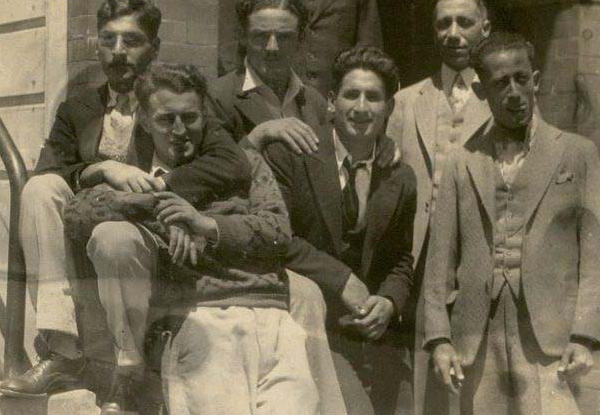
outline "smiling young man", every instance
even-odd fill
[[[196,158],[184,168],[178,168],[159,178],[149,174],[155,149],[148,137],[139,134],[136,121],[138,104],[133,92],[133,85],[137,77],[158,54],[160,43],[158,32],[161,21],[161,11],[146,0],[105,0],[97,12],[98,40],[97,53],[108,82],[96,89],[89,89],[67,100],[59,107],[54,125],[40,155],[35,174],[26,184],[23,192],[20,230],[28,277],[32,287],[32,300],[36,307],[36,326],[48,352],[41,355],[41,361],[25,374],[7,379],[0,385],[2,394],[20,397],[40,396],[79,387],[84,364],[76,321],[74,299],[67,294],[70,280],[75,279],[74,252],[68,239],[64,237],[63,208],[78,190],[104,181],[116,189],[138,192],[170,189],[192,201],[210,199],[222,189],[237,186],[249,188],[249,169],[244,154],[214,120],[207,120],[208,133]]]
[[[494,118],[461,149],[449,154],[438,198],[440,209],[436,210],[424,281],[425,346],[432,351],[433,368],[451,393],[459,393],[460,413],[472,415],[538,415],[579,413],[571,386],[575,377],[588,371],[593,364],[591,350],[600,341],[600,313],[597,303],[600,292],[600,201],[597,190],[600,185],[600,164],[596,147],[587,139],[558,130],[545,123],[538,115],[535,100],[541,74],[532,67],[534,48],[519,35],[498,32],[492,34],[472,51],[471,61],[481,80],[478,93],[488,100]]]
[[[416,198],[414,173],[406,164],[382,168],[374,160],[380,140],[385,139],[384,128],[394,104],[393,97],[398,85],[397,71],[391,59],[377,48],[359,48],[340,53],[333,68],[335,87],[329,94],[329,110],[336,115],[332,124],[324,125],[317,132],[320,141],[318,151],[310,155],[299,155],[287,150],[281,143],[270,144],[264,153],[278,180],[289,211],[294,236],[286,257],[286,267],[310,278],[317,283],[323,292],[328,306],[328,331],[338,375],[348,412],[354,414],[373,414],[410,413],[409,369],[403,365],[406,350],[400,338],[398,319],[403,310],[412,280],[412,227]]]

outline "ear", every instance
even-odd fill
[[[477,81],[479,82],[473,82],[472,84],[472,88],[477,97],[481,100],[486,100],[487,98],[485,87],[481,81]]]
[[[152,60],[156,60],[156,59],[158,56],[160,48],[161,43],[161,39],[157,36],[152,42],[153,51],[153,55]]]
[[[491,31],[491,22],[487,19],[485,19],[482,24],[482,35],[485,39],[486,38],[490,35]]]
[[[532,78],[534,86],[534,91],[536,94],[539,90],[541,78],[541,74],[539,70],[535,70],[532,75]]]
[[[336,95],[333,90],[330,90],[327,97],[327,111],[333,114],[334,112],[335,114],[335,105]]]

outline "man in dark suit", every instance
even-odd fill
[[[382,47],[382,36],[378,8],[376,0],[301,0],[302,5],[308,10],[308,17],[306,27],[300,47],[300,51],[293,57],[294,65],[300,77],[314,87],[324,96],[328,93],[332,86],[331,67],[336,56],[339,52],[355,46],[371,46]],[[222,9],[220,15],[227,23],[223,25],[220,34],[222,41],[219,57],[220,68],[224,73],[236,69],[243,59],[246,47],[243,41],[240,29],[234,16],[235,5],[240,0],[227,0],[220,3]],[[258,4],[262,0],[252,0]],[[279,1],[282,5],[286,1]]]
[[[460,414],[513,415],[579,414],[571,386],[575,376],[585,373],[594,365],[590,350],[600,341],[600,310],[597,305],[600,294],[600,198],[597,190],[600,185],[600,163],[596,147],[588,139],[550,127],[536,113],[535,98],[541,74],[532,68],[534,48],[519,35],[498,32],[492,34],[472,51],[471,61],[481,80],[478,93],[488,100],[494,118],[463,147],[448,155],[438,199],[440,208],[435,213],[423,289],[425,304],[425,346],[432,351],[433,367],[450,392],[459,394]]]
[[[160,40],[157,35],[161,19],[160,9],[143,0],[108,0],[102,3],[98,11],[98,55],[108,80],[107,84],[67,100],[59,108],[53,128],[42,150],[35,175],[24,187],[21,217],[21,238],[29,279],[33,283],[32,298],[37,310],[36,323],[49,351],[36,366],[24,374],[4,381],[1,386],[2,393],[14,396],[38,396],[79,386],[84,363],[80,347],[73,300],[66,292],[75,273],[71,247],[64,235],[62,208],[78,189],[105,181],[116,189],[138,192],[173,190],[193,203],[212,199],[221,188],[249,187],[249,168],[243,153],[215,121],[209,121],[207,137],[196,160],[159,178],[147,173],[153,163],[154,148],[148,134],[138,134],[136,119],[137,101],[132,91],[135,79],[158,54]]]
[[[393,167],[380,168],[374,161],[378,142],[383,139],[385,122],[393,109],[393,96],[398,84],[397,71],[391,59],[377,48],[358,48],[340,54],[334,66],[334,88],[329,95],[329,110],[335,114],[335,121],[317,130],[319,150],[309,155],[299,155],[287,150],[280,142],[268,145],[265,155],[279,182],[289,211],[294,237],[286,258],[286,267],[310,278],[323,290],[328,306],[328,333],[348,413],[373,414],[410,413],[409,369],[405,364],[406,351],[402,343],[398,322],[409,294],[412,277],[412,227],[416,198],[414,173],[403,162]],[[406,387],[400,395],[401,383]]]
[[[395,95],[396,105],[388,124],[387,134],[399,144],[403,160],[413,168],[417,177],[417,207],[414,230],[413,254],[416,262],[415,271],[415,287],[419,293],[424,270],[432,213],[437,205],[436,198],[447,153],[453,148],[465,145],[471,137],[490,117],[489,105],[472,91],[472,85],[478,81],[475,71],[469,66],[468,51],[470,47],[489,34],[490,24],[486,7],[482,0],[438,0],[435,6],[433,22],[436,43],[442,62],[441,69],[430,77],[414,85],[404,88]],[[415,415],[431,415],[447,406],[443,391],[429,372],[429,353],[422,348],[423,330],[423,296],[414,296],[419,300],[416,306],[414,369]]]

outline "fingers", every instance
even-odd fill
[[[172,262],[175,263],[179,263],[181,255],[183,254],[185,241],[184,242],[185,236],[184,232],[181,229],[177,228],[177,233],[176,244],[174,252],[172,256]]]
[[[193,240],[190,243],[190,260],[193,266],[196,266],[198,262],[197,259],[198,256],[196,244]]]
[[[141,189],[142,193],[148,193],[154,190],[149,180],[152,180],[152,177],[148,176],[149,177],[143,176],[139,176],[136,178],[136,182]]]
[[[158,211],[157,218],[160,222],[165,223],[165,219],[170,216],[176,213],[184,211],[183,210],[183,209],[180,205],[172,204],[174,205],[169,205],[161,208],[157,207]]]
[[[297,154],[299,155],[303,153],[303,152],[302,148],[298,145],[296,141],[292,135],[289,131],[284,131],[281,133],[281,137],[289,148]]]
[[[188,223],[188,216],[183,212],[175,212],[163,218],[161,222],[166,226],[173,225],[179,223]]]
[[[454,369],[454,374],[457,381],[459,387],[462,386],[462,382],[464,379],[464,375],[462,369],[461,363],[459,357],[455,354],[451,357],[452,369]]]
[[[558,368],[557,371],[560,377],[565,374],[566,369],[571,359],[571,355],[572,353],[570,348],[567,348],[563,354],[562,354],[560,363]]]
[[[454,384],[452,379],[452,375],[450,369],[451,368],[449,360],[446,360],[443,366],[439,367],[439,371],[442,377],[442,380],[447,389],[453,394],[458,394],[458,391]]]
[[[318,151],[318,144],[319,140],[317,136],[309,125],[305,123],[300,120],[294,118],[296,128],[301,134],[312,151]]]
[[[127,183],[132,192],[139,193],[143,193],[143,189],[140,185],[137,180],[137,178],[131,178],[127,180]]]
[[[162,200],[173,199],[177,199],[180,197],[179,196],[172,192],[166,191],[158,191],[160,192],[156,192],[153,194],[157,199]]]
[[[170,227],[169,230],[169,235],[170,233],[169,240],[169,245],[168,252],[171,257],[173,257],[177,243],[178,231],[176,227]]]
[[[570,363],[566,367],[566,373],[570,376],[579,376],[587,374],[593,366],[593,360],[588,358],[587,353],[580,353],[574,355]]]

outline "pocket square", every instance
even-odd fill
[[[569,171],[566,171],[559,173],[556,178],[556,184],[561,184],[572,181],[575,177],[574,173],[573,173]]]

